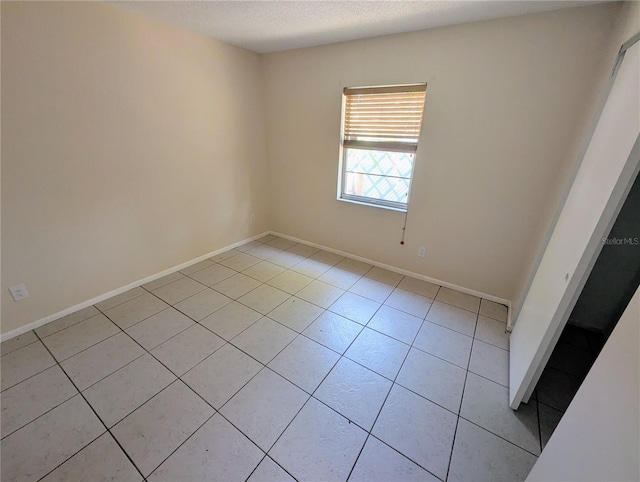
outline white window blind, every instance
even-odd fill
[[[380,206],[406,211],[416,151],[420,134],[426,95],[426,84],[377,87],[344,88],[343,103],[341,178],[339,188],[339,199]]]
[[[426,84],[404,86],[360,88],[344,88],[345,102],[345,111],[343,141],[344,147],[366,148],[374,147],[380,149],[411,151],[415,152],[420,132],[426,93]]]

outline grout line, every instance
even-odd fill
[[[536,407],[538,432],[538,436],[540,448],[541,453],[543,449],[542,442],[542,433],[541,428],[540,411],[539,402],[536,397],[535,403],[536,401]]]
[[[471,358],[473,350],[473,346],[475,342],[475,336],[477,329],[479,314],[476,317],[476,321],[472,340],[472,344],[469,353],[469,357],[467,363],[467,367],[465,373],[465,377],[458,412],[451,449],[445,480],[448,479],[451,468],[451,464],[453,459],[453,455],[459,423],[461,416],[462,407],[464,399],[465,390],[468,377]]]
[[[364,443],[348,475],[347,480],[348,480],[352,473],[373,430],[384,408],[390,394],[396,384],[400,386],[396,381],[407,359],[413,345],[425,322],[426,317],[434,304],[431,303],[423,320],[420,327],[414,336],[412,341],[396,374],[396,375],[388,392],[380,407],[372,425],[371,429],[368,433]],[[422,467],[422,466],[405,455],[410,460]],[[423,467],[426,470],[431,474],[435,476],[435,475]]]
[[[61,363],[56,363],[63,372],[70,382],[78,392],[78,394],[82,397],[84,401],[94,414],[98,420],[102,424],[105,429],[111,436],[115,442],[120,448],[130,462],[133,466],[139,473],[143,479],[145,478],[141,471],[130,456],[124,449],[120,443],[117,439],[111,432],[110,428],[106,425],[102,419],[98,414],[93,407],[88,401],[84,395],[78,388],[74,382],[69,375],[60,364]],[[61,465],[72,457],[68,457]],[[86,444],[83,448],[87,447],[90,444]],[[45,348],[49,350],[48,348],[45,344]],[[50,352],[50,353],[53,358],[53,353]],[[101,436],[104,432],[100,434]]]
[[[339,355],[336,361],[313,391],[309,396],[306,401],[294,416],[289,423],[285,428],[280,434],[276,440],[267,451],[271,450],[286,431],[291,424],[296,418],[300,412],[308,403],[311,398],[322,404],[326,406],[343,418],[347,419],[350,423],[354,423],[357,427],[363,430],[368,434],[363,445],[360,450],[360,452],[356,458],[349,474],[350,476],[363,450],[366,445],[369,436],[373,436],[371,433],[376,423],[392,390],[394,385],[398,385],[407,390],[417,395],[434,404],[439,406],[437,403],[433,402],[427,398],[401,385],[396,381],[405,363],[412,348],[422,351],[418,348],[414,346],[415,341],[426,321],[426,318],[433,305],[436,300],[437,292],[433,300],[429,299],[430,304],[426,314],[423,318],[420,327],[417,331],[413,338],[413,341],[409,344],[404,343],[404,342],[386,334],[373,329],[367,326],[370,322],[375,316],[378,312],[382,306],[388,306],[384,304],[395,290],[402,288],[398,288],[405,276],[403,275],[395,286],[372,278],[368,278],[365,276],[377,266],[374,265],[361,275],[348,270],[345,270],[352,274],[359,276],[358,280],[349,286],[346,290],[340,287],[328,283],[330,286],[341,289],[343,292],[338,299],[346,293],[358,294],[350,291],[353,286],[361,280],[366,278],[376,282],[382,283],[392,288],[391,292],[385,299],[381,304],[375,300],[369,300],[380,304],[374,313],[368,320],[366,323],[360,323],[345,317],[344,318],[348,320],[361,326],[360,329],[351,342],[347,347],[342,353],[337,352],[329,347],[325,347],[333,351]],[[375,418],[370,430],[368,431],[361,427],[356,423],[350,420],[336,410],[330,407],[320,400],[319,400],[313,396],[319,388],[332,371],[342,358],[344,358],[361,366],[366,369],[371,371],[377,375],[383,377],[383,378],[392,382],[390,387],[377,415]],[[393,380],[383,376],[358,362],[350,359],[346,355],[347,352],[363,332],[366,327],[373,331],[389,338],[393,340],[408,346],[408,349],[400,366]],[[299,337],[302,336],[313,341],[313,342],[318,343],[322,346],[326,346],[312,339],[302,333],[317,320],[323,313],[328,312],[333,313],[337,315],[343,317],[339,313],[335,313],[330,310],[331,306],[335,303],[335,301],[327,308],[320,306],[323,311],[320,315],[310,322],[300,333],[295,330],[291,330],[296,334],[294,338],[286,345],[273,357],[266,364],[261,362],[242,350],[231,343],[231,340],[227,340],[221,337],[220,337],[225,343],[220,347],[206,357],[188,370],[186,373],[179,376],[163,363],[152,354],[151,351],[143,347],[143,346],[116,323],[112,320],[101,310],[96,307],[98,311],[107,317],[110,321],[116,325],[121,332],[123,332],[144,350],[144,352],[149,354],[157,361],[162,365],[166,367],[170,372],[176,376],[176,379],[174,380],[165,387],[127,415],[117,422],[114,426],[115,426],[134,412],[143,406],[152,399],[159,395],[161,393],[167,388],[172,385],[178,380],[179,380],[185,385],[201,399],[215,411],[209,418],[187,437],[187,439],[180,444],[177,448],[162,461],[158,467],[161,465],[169,458],[188,440],[206,423],[217,413],[241,433],[250,440],[253,444],[257,446],[253,440],[245,434],[215,408],[185,382],[181,379],[185,374],[192,370],[203,362],[207,359],[215,354],[219,349],[223,347],[227,344],[229,344],[240,351],[258,362],[262,368],[252,377],[227,400],[224,404],[220,406],[221,410],[228,402],[260,373],[266,368],[270,370],[288,382],[301,389],[304,393],[308,395],[308,392],[275,371],[268,367],[269,362],[270,363],[290,345]],[[300,291],[309,285],[307,284],[299,290],[292,294],[287,292],[288,298],[269,311],[269,313],[265,314],[257,312],[261,315],[259,319],[254,322],[232,338],[233,339],[253,326],[259,321],[266,317],[267,318],[289,329],[292,329],[281,323],[277,321],[279,320],[274,320],[267,315],[269,314],[292,298]],[[129,460],[133,463],[133,461],[122,447],[117,440],[106,426],[102,420],[97,414],[93,408],[88,402],[82,393],[77,387],[73,381],[69,376],[63,369],[63,371],[70,380],[73,385],[99,419],[103,424],[112,437],[120,447],[123,451]],[[232,269],[238,273],[244,274],[244,270],[245,271],[253,267],[261,262],[269,262],[269,259],[283,253],[290,253],[289,248],[292,249],[295,245],[288,248],[287,250],[283,250],[269,258],[265,258],[255,257],[259,259],[258,263],[257,263],[246,268],[242,271],[236,271],[235,269],[227,267],[227,268]],[[169,338],[158,345],[159,346],[165,343],[179,334],[190,328],[196,324],[198,324],[217,336],[220,336],[212,330],[203,325],[198,321],[190,317],[195,323],[185,329]],[[314,277],[310,276],[314,280],[318,280],[325,283],[327,282],[318,279],[323,276],[327,273],[327,272],[335,267],[339,269],[345,269],[343,268],[339,268],[337,265],[345,259],[351,259],[347,257],[343,257],[339,262],[335,264],[330,266],[330,268],[318,276]],[[281,274],[289,271],[307,276],[309,276],[308,274],[300,273],[292,268],[301,263],[305,261],[303,260],[295,265],[289,267],[281,266],[276,263],[272,263],[279,267],[284,269]],[[179,272],[182,276],[190,278],[204,286],[203,290],[198,293],[203,291],[208,288],[213,290],[217,292],[213,287],[206,285],[195,279],[190,276],[202,270],[199,270],[189,275]],[[295,253],[291,253],[304,258],[308,260],[309,259],[322,264],[328,265],[330,264],[315,260],[311,257],[315,255],[319,252],[315,252],[310,256],[305,256]],[[107,377],[128,365],[139,358],[145,355],[140,355],[140,356],[119,368],[113,372],[107,375],[97,382],[90,386],[92,386]],[[454,432],[454,439],[452,445],[452,453],[455,442],[455,436],[457,429],[458,421],[460,417],[459,413],[455,415],[459,418],[456,422],[456,428]],[[265,284],[268,286],[273,287],[267,283],[275,277],[273,277],[266,281],[257,280],[262,284],[255,288],[256,289]],[[467,363],[467,369],[465,375],[465,386],[466,384],[466,380],[469,370],[471,350],[469,354],[469,359]],[[252,308],[238,301],[243,295],[237,299],[229,298],[238,303],[254,311],[257,311]],[[408,457],[387,444],[381,440],[380,441],[394,450],[409,460],[413,460]],[[476,312],[476,327],[474,330],[474,335],[472,339],[472,347],[475,340],[475,332],[477,328],[478,316]],[[158,313],[155,313],[141,320],[128,327],[127,329],[147,319],[151,316],[153,316]],[[125,303],[129,301],[132,301],[145,293],[143,293],[140,295],[135,297],[130,300],[127,300],[120,304],[109,308],[110,309]],[[142,287],[144,291],[151,294],[157,298],[161,299],[151,291],[147,290],[146,288]],[[174,305],[167,303],[168,306],[159,312],[166,310],[170,306],[180,312]],[[93,345],[94,346],[116,335],[116,333]],[[254,471],[268,456],[269,455],[265,455],[262,459],[260,463],[254,468]],[[269,457],[270,460],[272,460],[279,466],[288,473],[278,462]],[[458,333],[456,330],[452,330],[446,326],[438,325],[451,331]],[[62,369],[60,364],[55,357],[53,357],[56,364]],[[224,306],[213,312],[206,316],[209,316],[214,313],[224,308]],[[257,246],[251,249],[264,245],[269,243],[261,243]],[[458,366],[446,360],[442,360],[453,365],[459,368]],[[167,286],[170,282],[165,285],[155,288],[158,289]],[[463,394],[461,398],[461,406],[464,395],[464,386],[463,388]],[[437,358],[442,359],[430,353],[424,352]],[[212,259],[211,259],[215,263],[226,266]],[[317,306],[319,306],[306,300],[302,300]],[[38,340],[42,343],[41,338],[36,335]],[[92,441],[80,450],[82,450],[91,443],[94,443]],[[196,295],[194,294],[184,299],[188,299],[191,297]],[[452,454],[451,452],[449,464],[450,466]],[[134,463],[134,467],[142,474]],[[244,252],[239,252],[238,254],[242,253],[249,255],[248,253]],[[420,294],[409,291],[408,292],[418,295]],[[438,286],[438,293],[441,288],[442,287]],[[185,300],[181,300],[175,303],[179,303]],[[84,351],[92,347],[87,347]],[[258,448],[263,452],[265,451],[258,447]],[[68,459],[67,459],[61,463],[65,463]],[[45,344],[45,348],[50,352],[46,346]],[[77,323],[79,323],[86,320],[83,320]],[[251,276],[246,274],[245,274],[245,276]],[[245,294],[245,295],[252,291],[252,290]],[[490,434],[494,432],[489,431]],[[226,296],[223,292],[222,295]],[[419,463],[418,466],[422,467]],[[273,249],[279,249],[278,247]],[[169,273],[168,276],[173,273]],[[226,306],[232,303],[228,303]],[[153,470],[157,470],[157,467]],[[296,298],[297,299],[303,299],[301,298]],[[206,269],[206,267],[201,269]],[[166,303],[163,299],[162,301]],[[152,350],[156,348],[155,346]],[[272,288],[279,289],[274,287]],[[68,357],[67,359],[72,358]],[[484,430],[487,430],[482,427]],[[74,354],[72,357],[76,355]],[[378,438],[374,436],[378,440]],[[506,441],[510,443],[512,442]],[[520,447],[516,445],[516,447]],[[415,461],[411,461],[415,463]]]

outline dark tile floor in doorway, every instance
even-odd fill
[[[572,325],[567,324],[542,374],[535,391],[537,398],[542,447],[545,446],[576,393],[601,350],[605,341],[604,335]]]

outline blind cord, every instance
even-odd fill
[[[400,244],[404,246],[404,242],[406,229],[408,214],[408,208],[406,212],[405,210],[405,217],[404,224],[402,230],[402,234]]]

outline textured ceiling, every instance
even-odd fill
[[[578,6],[601,2],[595,1],[488,1],[484,0],[454,1],[425,0],[421,1],[367,1],[363,0],[345,1],[329,1],[300,0],[296,1],[119,1],[110,3],[177,25],[259,53],[273,52],[424,29],[442,26]]]

